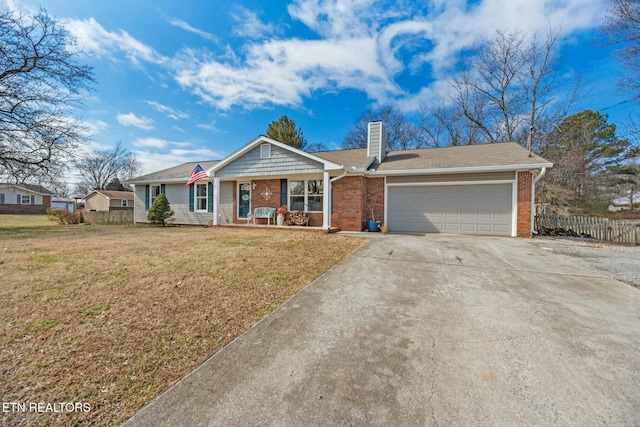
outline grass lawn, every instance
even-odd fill
[[[0,219],[0,329],[2,340],[0,351],[0,392],[3,402],[25,402],[28,410],[29,402],[84,402],[90,405],[90,412],[46,414],[13,412],[2,413],[3,425],[118,425],[159,394],[202,363],[208,357],[276,308],[310,282],[364,243],[365,239],[299,231],[233,228],[164,228],[113,226],[10,225],[3,214]]]

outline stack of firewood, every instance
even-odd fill
[[[592,238],[591,234],[577,232],[572,229],[565,229],[560,227],[552,228],[540,226],[538,230],[538,234],[542,236],[549,236],[572,237]]]
[[[298,211],[289,213],[289,218],[286,222],[287,225],[305,226],[308,225],[310,214],[305,212],[301,210]]]

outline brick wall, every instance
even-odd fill
[[[251,181],[252,188],[251,193],[251,206],[252,210],[258,207],[271,207],[276,209],[280,207],[280,179],[275,179],[255,180]],[[256,224],[267,224],[268,220],[266,219],[256,218]],[[266,200],[262,193],[267,189],[273,194]],[[268,221],[273,225],[273,219]],[[255,188],[252,187],[255,183]],[[253,223],[253,218],[250,222]]]
[[[365,214],[364,212],[365,221],[372,220],[372,209],[373,211],[373,218],[381,223],[384,223],[384,178],[370,178],[366,180],[366,200],[367,204]]]
[[[531,222],[532,178],[532,172],[527,171],[517,173],[517,229],[516,233],[518,237],[531,237]]]
[[[28,205],[24,204],[0,204],[0,213],[15,214],[44,214],[47,208],[51,206],[51,196],[47,195],[43,195],[43,204]]]
[[[331,223],[332,227],[337,227],[342,230],[355,231],[359,231],[363,230],[364,224],[364,218],[366,185],[364,176],[347,176],[334,182],[332,188],[332,214]]]
[[[384,178],[366,178],[362,176],[348,176],[334,182],[333,186],[332,209],[332,218],[331,225],[346,231],[363,231],[366,227],[366,222],[370,220],[372,216],[372,209],[376,220],[383,222],[384,210]]]

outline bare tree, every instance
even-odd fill
[[[77,54],[73,53],[74,40],[63,26],[42,10],[32,18],[9,11],[0,11],[0,175],[17,182],[58,176],[65,167],[65,160],[73,158],[77,145],[87,139],[76,117],[72,115],[75,108],[80,107],[82,95],[94,81],[90,67],[79,64],[76,60]]]
[[[464,64],[464,70],[450,79],[453,107],[466,118],[469,137],[474,136],[469,142],[494,142],[515,141],[525,145],[529,129],[534,128],[543,133],[549,131],[565,117],[573,98],[569,97],[563,102],[559,102],[557,97],[559,88],[558,75],[555,69],[558,32],[548,29],[543,40],[535,34],[528,38],[526,34],[520,31],[508,32],[497,30],[494,38],[479,46],[474,55],[469,55]]]
[[[368,122],[380,120],[384,125],[387,150],[400,150],[421,147],[423,144],[419,136],[419,130],[414,124],[410,122],[405,114],[397,108],[388,105],[377,108],[369,108],[360,116],[354,124],[347,132],[342,141],[342,148],[348,149],[357,148],[363,148],[367,147]]]
[[[636,100],[640,100],[640,3],[636,0],[606,0],[610,7],[603,28],[605,34],[611,43],[619,44],[623,47],[617,52],[627,72],[620,81],[621,86],[631,91]]]
[[[435,103],[428,105],[421,103],[418,111],[419,127],[419,134],[422,141],[422,145],[432,147],[466,145],[475,144],[481,141],[481,136],[478,127],[473,125],[466,119],[464,115],[455,105],[448,103],[443,99],[439,99]]]
[[[121,183],[139,174],[141,170],[141,165],[136,160],[134,155],[119,142],[118,142],[114,148],[107,150],[100,150],[80,156],[73,164],[77,169],[80,179],[76,186],[76,190],[80,193],[85,194],[96,189],[106,189],[108,185],[116,179]]]

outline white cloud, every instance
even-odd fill
[[[216,133],[221,131],[220,130],[215,126],[215,122],[211,123],[205,123],[197,124],[196,127],[209,131]]]
[[[154,129],[153,122],[153,120],[145,117],[139,117],[132,113],[126,114],[118,114],[117,119],[120,124],[127,126],[134,126],[144,130],[150,130]]]
[[[265,23],[260,20],[255,12],[240,6],[236,8],[237,12],[232,12],[232,17],[237,23],[233,30],[234,34],[241,37],[258,38],[266,38],[276,33],[276,27],[270,23]]]
[[[83,122],[84,126],[87,130],[90,135],[95,135],[100,133],[104,130],[108,128],[108,124],[105,122],[101,120],[95,120],[93,121],[85,121]]]
[[[138,138],[131,143],[135,146],[142,147],[165,148],[169,143],[169,141],[163,140],[158,138],[150,137],[144,138]]]
[[[215,35],[194,27],[188,23],[184,21],[180,20],[176,18],[171,18],[166,21],[172,25],[180,28],[186,31],[194,33],[208,40],[213,41],[217,41],[217,37]]]
[[[426,64],[433,74],[425,76],[421,96],[441,91],[443,80],[461,52],[476,45],[499,28],[534,32],[548,27],[561,28],[563,36],[598,25],[604,7],[600,0],[531,1],[527,0],[484,0],[470,6],[466,1],[433,1],[429,8],[402,1],[375,2],[371,0],[295,0],[288,7],[289,14],[320,35],[319,39],[307,40],[295,38],[267,40],[261,43],[248,42],[226,60],[199,52],[185,51],[176,66],[175,78],[180,85],[222,111],[237,106],[249,109],[272,105],[298,107],[315,92],[353,89],[365,92],[370,99],[385,102],[417,96],[407,88],[401,87],[395,80],[401,73],[419,70]],[[257,16],[251,12],[245,12],[249,22]],[[257,35],[247,30],[244,34],[250,37]]]
[[[173,149],[168,152],[157,153],[146,150],[133,150],[132,152],[143,166],[144,170],[142,174],[150,173],[188,162],[194,161],[215,160],[224,158],[228,153],[219,152],[207,149],[183,150]]]
[[[315,90],[328,90],[348,88],[355,88],[366,91],[371,97],[380,97],[390,93],[397,93],[398,89],[377,60],[375,40],[369,38],[343,40],[340,45],[328,40],[311,41],[299,40],[274,40],[248,47],[247,61],[240,66],[209,59],[202,60],[200,56],[192,52],[181,63],[190,65],[176,72],[176,80],[184,87],[189,89],[213,105],[223,110],[239,105],[249,109],[265,105],[297,106]]]
[[[75,37],[77,41],[77,47],[82,51],[105,57],[113,58],[119,53],[123,53],[135,66],[140,66],[143,61],[152,63],[163,64],[168,60],[150,47],[136,39],[123,30],[115,31],[108,31],[93,18],[83,20],[71,19],[65,22],[65,26]]]
[[[154,101],[146,101],[146,103],[153,107],[155,110],[164,114],[168,117],[175,120],[188,119],[189,115],[179,110],[173,108]]]

